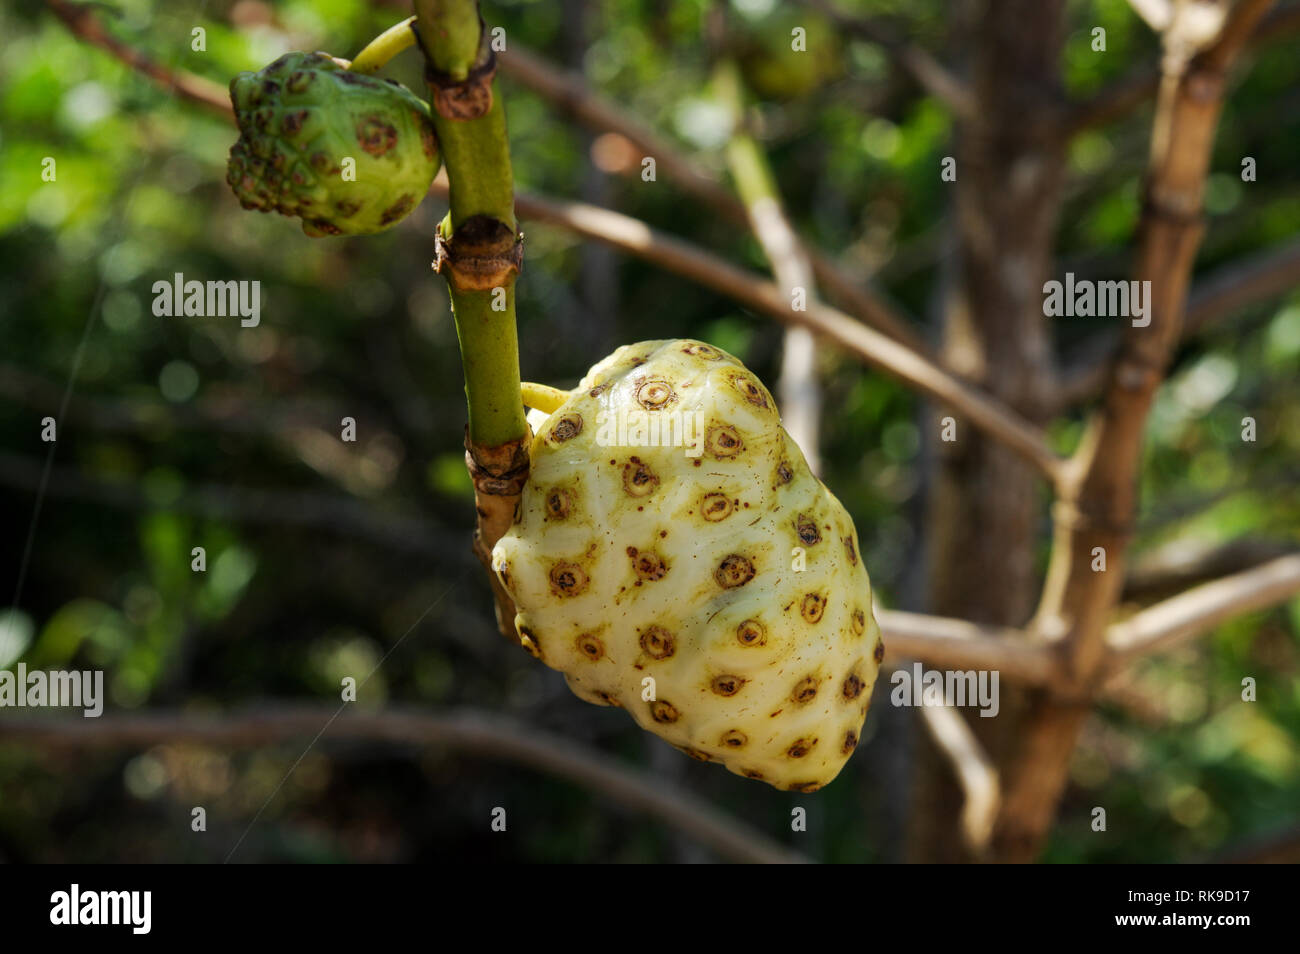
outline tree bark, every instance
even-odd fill
[[[1062,40],[1063,4],[1060,0],[1000,0],[967,3],[959,27],[971,40],[971,85],[977,104],[973,116],[957,123],[954,199],[955,279],[943,304],[941,357],[948,368],[982,386],[1032,421],[1042,421],[1054,381],[1049,329],[1043,315],[1041,290],[1053,267],[1051,251],[1062,198],[1063,148],[1054,132],[1060,101],[1059,60]],[[926,515],[929,611],[984,623],[1017,626],[1031,615],[1037,590],[1034,550],[1043,509],[1039,474],[1022,459],[965,425],[959,414],[937,406],[927,431],[938,458]],[[957,830],[963,799],[952,771],[927,737],[919,746],[911,846],[913,861],[973,861]],[[1004,682],[1001,686],[1002,709],[997,719],[971,719],[972,729],[996,764],[1000,762],[1028,700]],[[951,413],[956,425],[956,441],[943,442],[939,420]]]

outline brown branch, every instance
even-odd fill
[[[1250,307],[1279,297],[1300,286],[1300,239],[1268,248],[1245,259],[1227,263],[1198,281],[1189,292],[1183,323],[1182,339],[1187,340],[1210,329],[1218,322]],[[1118,351],[1120,334],[1097,335],[1084,345],[1079,356],[1062,372],[1056,393],[1056,407],[1063,410],[1089,400],[1101,393],[1109,374],[1110,363]]]
[[[1221,623],[1240,615],[1273,606],[1300,593],[1300,554],[1290,554],[1237,574],[1199,586],[1155,605],[1109,628],[1106,639],[1110,652],[1110,666],[1122,666],[1144,655],[1169,649],[1210,631]]]
[[[1300,286],[1300,239],[1265,250],[1248,259],[1229,263],[1210,274],[1193,288],[1186,311],[1184,337],[1201,333],[1218,321],[1253,305],[1279,297]]]
[[[1080,132],[1115,121],[1126,116],[1155,95],[1160,84],[1160,72],[1154,65],[1144,65],[1117,80],[1090,98],[1072,106],[1065,123],[1066,134],[1072,136]],[[1288,38],[1300,29],[1300,3],[1294,3],[1275,9],[1255,24],[1247,45],[1250,50],[1259,49]]]
[[[227,90],[224,86],[185,70],[169,68],[158,63],[145,54],[111,35],[89,5],[57,0],[46,0],[47,5],[53,14],[61,20],[73,34],[88,43],[105,50],[127,66],[147,76],[163,88],[175,91],[181,98],[202,106],[232,121],[234,114]]]
[[[830,20],[841,30],[882,47],[897,64],[926,92],[945,104],[957,117],[970,120],[978,119],[977,102],[967,84],[943,66],[926,50],[897,36],[887,27],[876,20],[858,18],[845,14],[827,0],[799,0],[805,5],[812,7]]]
[[[952,766],[964,798],[960,828],[967,847],[976,858],[984,857],[993,833],[1000,802],[1000,782],[997,769],[960,711],[945,705],[926,705],[921,707],[921,716],[933,740]]]
[[[1029,713],[1028,730],[1012,757],[996,842],[1000,858],[1027,861],[1037,854],[1065,785],[1070,758],[1088,710],[1083,703],[1108,661],[1107,626],[1122,589],[1127,545],[1132,536],[1146,419],[1179,338],[1192,266],[1203,234],[1202,197],[1225,90],[1227,70],[1272,0],[1241,0],[1229,11],[1216,40],[1194,55],[1186,55],[1203,42],[1188,19],[1176,16],[1164,36],[1165,68],[1155,115],[1135,270],[1137,279],[1151,281],[1149,325],[1126,329],[1118,359],[1112,368],[1103,406],[1092,418],[1067,471],[1054,512],[1055,526],[1048,572],[1034,628],[1049,638],[1065,641],[1067,666],[1065,674],[1079,692],[1073,700],[1036,699]],[[1105,553],[1104,571],[1092,569],[1098,552]]]
[[[1056,679],[1057,658],[1050,646],[1028,642],[1025,633],[1014,629],[978,624],[956,619],[878,608],[875,613],[883,635],[887,658],[897,665],[903,660],[915,659],[941,669],[997,671],[1008,679],[1028,685],[1041,686],[1052,683]]]
[[[565,71],[513,41],[499,59],[503,71],[587,127],[621,136],[645,156],[654,157],[657,168],[686,192],[737,225],[749,222],[744,205],[726,188],[665,139],[629,115],[626,108],[608,100],[591,90],[580,75]],[[859,284],[825,253],[806,245],[815,276],[827,293],[862,321],[920,353],[928,353],[929,347],[903,316],[876,290]]]
[[[598,207],[519,193],[515,201],[522,217],[561,226],[657,264],[784,323],[807,328],[853,356],[885,372],[964,415],[969,422],[1030,461],[1052,480],[1059,479],[1062,460],[1047,445],[1041,430],[1002,403],[960,381],[914,351],[825,304],[813,300],[804,312],[793,312],[779,286],[687,242],[658,232],[636,219]]]
[[[1265,562],[1300,550],[1294,541],[1261,538],[1243,538],[1212,546],[1178,543],[1163,547],[1135,561],[1126,579],[1122,598],[1127,600],[1177,592],[1198,584],[1257,566]]]
[[[141,715],[108,714],[96,719],[19,716],[0,720],[0,744],[21,744],[46,750],[99,750],[112,747],[137,748],[172,742],[189,742],[216,746],[255,748],[291,740],[309,740],[329,724],[322,741],[359,740],[419,746],[439,746],[522,764],[566,779],[600,794],[617,804],[649,815],[694,838],[723,857],[747,863],[788,863],[808,860],[773,841],[767,835],[727,815],[683,789],[558,736],[492,714],[470,710],[453,710],[436,714],[396,709],[374,712],[352,710],[330,722],[336,711],[331,707],[277,708],[207,716],[184,711],[157,711]]]

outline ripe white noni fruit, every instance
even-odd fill
[[[841,504],[816,478],[783,427],[770,392],[737,359],[710,345],[690,340],[662,340],[624,346],[593,367],[564,403],[535,427],[531,467],[513,527],[494,547],[492,566],[517,606],[516,627],[523,647],[564,675],[575,694],[592,703],[623,706],[640,725],[697,759],[720,762],[733,772],[785,789],[813,791],[834,779],[855,749],[884,650],[853,522]]]

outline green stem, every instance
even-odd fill
[[[350,69],[355,72],[369,74],[377,72],[397,55],[415,44],[416,38],[411,26],[416,17],[410,17],[390,28],[370,42],[352,61]]]
[[[465,372],[470,443],[484,447],[497,447],[525,438],[528,432],[520,394],[514,275],[500,285],[502,290],[462,291],[449,281],[452,306]],[[491,108],[482,118],[450,121],[434,109],[433,117],[450,192],[450,220],[441,226],[443,237],[450,240],[460,226],[473,216],[487,216],[504,224],[513,235],[516,230],[512,174],[503,103],[494,80]],[[462,80],[476,62],[480,46],[480,22],[476,0],[415,0],[418,35],[426,58],[436,70]]]

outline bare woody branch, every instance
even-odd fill
[[[945,705],[926,705],[921,708],[921,716],[934,741],[953,767],[964,798],[961,821],[961,831],[968,848],[976,858],[982,857],[989,846],[1000,804],[1000,782],[997,769],[960,712]]]
[[[335,719],[335,708],[274,708],[209,716],[185,711],[158,711],[137,715],[106,714],[95,720],[42,717],[7,718],[0,723],[0,744],[21,744],[46,750],[98,750],[111,747],[140,748],[168,743],[185,742],[227,747],[255,748],[292,740],[310,740],[328,724],[322,742],[357,740],[419,746],[442,746],[477,756],[519,763],[568,780],[600,794],[616,804],[649,815],[699,841],[723,857],[746,863],[790,863],[808,860],[771,840],[766,834],[732,818],[683,789],[559,737],[492,714],[470,710],[456,710],[435,714],[397,709],[374,712],[349,711]]]
[[[1300,554],[1292,554],[1213,582],[1204,584],[1143,610],[1132,617],[1110,627],[1107,634],[1111,666],[1122,666],[1143,655],[1170,649],[1211,630],[1223,622],[1240,615],[1276,605],[1300,593]]]
[[[625,108],[602,97],[590,89],[580,75],[565,71],[513,41],[499,59],[504,72],[589,128],[622,136],[644,155],[654,157],[658,168],[681,188],[735,224],[748,224],[745,207],[731,192],[668,141],[629,115]],[[825,253],[808,246],[807,251],[816,277],[830,296],[862,321],[918,352],[926,353],[929,347],[898,310],[877,291],[858,283]]]
[[[1146,418],[1179,337],[1192,265],[1203,233],[1202,200],[1211,151],[1224,98],[1227,71],[1272,0],[1240,0],[1227,14],[1218,38],[1206,46],[1196,24],[1176,15],[1164,37],[1164,74],[1155,116],[1135,268],[1137,278],[1151,281],[1150,325],[1127,329],[1109,378],[1103,407],[1093,416],[1068,471],[1056,508],[1053,546],[1035,628],[1067,647],[1066,677],[1082,688],[1093,682],[1108,660],[1107,625],[1123,585],[1127,547],[1132,534]],[[1000,856],[1015,862],[1035,857],[1064,788],[1070,758],[1088,709],[1075,700],[1038,699],[1029,713],[1029,728],[1005,775],[1006,793],[995,839]],[[1106,572],[1092,570],[1097,552],[1106,554]]]
[[[876,20],[856,18],[845,14],[828,0],[800,0],[806,5],[819,11],[841,29],[864,40],[881,46],[894,60],[922,89],[942,102],[957,116],[966,119],[978,119],[976,100],[965,83],[945,68],[924,49],[903,39]]]
[[[165,67],[135,48],[113,36],[94,13],[91,5],[69,2],[65,0],[46,0],[47,6],[76,36],[88,43],[107,51],[124,64],[147,76],[164,88],[175,91],[180,97],[232,120],[234,113],[226,88],[222,85],[184,70]]]
[[[1181,337],[1186,340],[1206,331],[1222,320],[1237,314],[1247,308],[1279,297],[1300,286],[1300,239],[1271,247],[1247,258],[1223,265],[1196,283],[1189,292]],[[1105,385],[1110,363],[1118,350],[1119,334],[1099,335],[1083,347],[1079,356],[1062,372],[1056,395],[1056,407],[1063,409],[1071,407],[1097,396]]]
[[[1104,88],[1090,98],[1071,107],[1065,126],[1066,134],[1071,136],[1085,130],[1104,125],[1124,117],[1156,95],[1160,80],[1160,71],[1155,65],[1143,65]],[[1250,49],[1258,49],[1286,39],[1300,30],[1300,3],[1290,3],[1273,10],[1255,25],[1246,46]]]
[[[937,668],[959,670],[996,670],[1004,677],[1021,684],[1043,686],[1052,683],[1056,676],[1057,660],[1051,646],[1027,641],[1025,633],[1014,629],[978,624],[962,620],[877,608],[876,617],[883,635],[887,658],[895,665],[906,659],[916,659]]]
[[[963,415],[966,420],[1032,462],[1053,481],[1060,480],[1062,459],[1049,448],[1041,430],[995,399],[967,385],[912,350],[823,303],[810,301],[806,311],[791,311],[788,299],[777,285],[691,244],[656,231],[638,220],[602,208],[519,193],[516,197],[517,208],[524,217],[560,226],[646,259],[787,324],[805,327],[859,359],[887,373]]]

